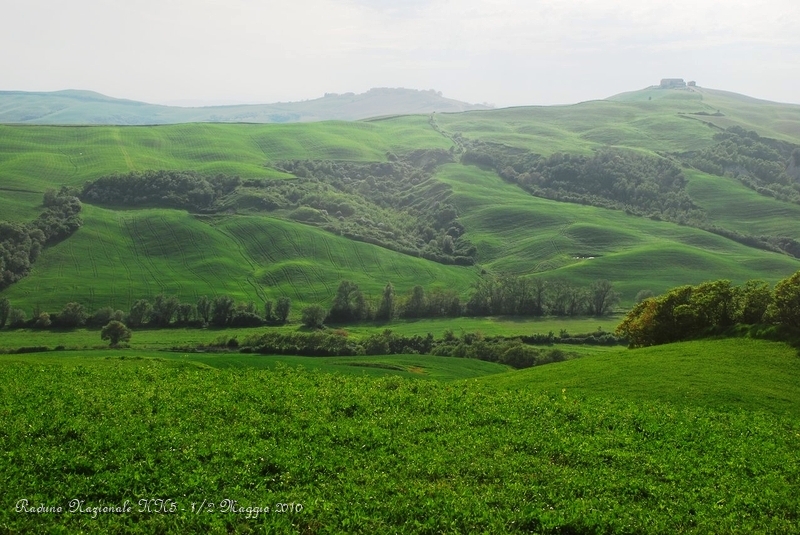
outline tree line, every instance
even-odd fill
[[[220,337],[217,341],[207,345],[177,347],[172,349],[183,351],[235,350],[244,353],[250,353],[310,356],[338,356],[416,354],[470,358],[505,364],[515,368],[525,368],[565,360],[576,355],[559,348],[532,347],[531,343],[552,345],[554,341],[552,334],[543,337],[546,341],[531,342],[523,337],[485,337],[479,332],[463,332],[458,336],[448,329],[439,340],[430,333],[424,336],[417,335],[405,336],[387,329],[360,339],[351,338],[346,331],[334,330],[307,332],[290,332],[274,331],[250,335],[240,342],[237,338]],[[582,340],[592,335],[582,335]],[[609,333],[600,333],[612,337]]]
[[[630,347],[644,347],[697,338],[722,332],[737,325],[752,325],[763,324],[775,326],[792,332],[800,329],[800,270],[793,275],[777,283],[772,290],[766,281],[751,280],[740,286],[733,286],[729,280],[718,280],[694,286],[687,285],[675,288],[660,296],[644,299],[633,308],[617,328],[616,333],[628,339]]]
[[[63,187],[58,191],[49,188],[44,194],[43,199],[44,210],[35,220],[25,223],[6,221],[0,221],[0,291],[27,275],[44,247],[59,242],[73,233],[84,224],[80,216],[82,206],[80,201],[69,188]]]
[[[499,315],[541,316],[545,315],[572,316],[589,314],[599,316],[610,314],[620,298],[609,281],[599,280],[585,288],[561,280],[553,281],[506,276],[486,276],[474,284],[470,298],[464,302],[455,290],[437,288],[427,291],[421,286],[414,286],[406,295],[398,296],[391,282],[386,285],[377,304],[369,299],[355,282],[342,280],[328,309],[316,303],[301,310],[301,323],[310,328],[319,328],[326,324],[344,324],[370,320],[388,321],[398,317],[403,319]],[[237,303],[232,296],[201,297],[194,303],[182,302],[178,297],[159,294],[153,300],[139,299],[126,311],[102,307],[91,313],[80,303],[70,301],[57,314],[35,308],[31,317],[22,309],[12,307],[7,297],[0,299],[0,328],[7,325],[12,328],[75,328],[85,326],[101,327],[114,320],[130,327],[166,328],[176,326],[250,327],[285,323],[289,317],[292,305],[290,297],[284,296],[258,304],[252,301]]]
[[[341,281],[331,306],[327,311],[320,305],[310,305],[302,310],[302,322],[309,327],[320,327],[327,323],[344,323],[367,320],[388,321],[394,318],[406,319],[448,317],[502,315],[540,316],[548,315],[561,316],[593,315],[598,316],[610,314],[620,298],[609,281],[599,280],[584,288],[564,280],[529,279],[510,276],[485,276],[473,285],[471,297],[464,302],[454,290],[435,289],[427,291],[420,285],[415,286],[404,296],[397,296],[392,283],[387,283],[377,304],[370,302],[355,282]]]
[[[114,321],[136,328],[141,327],[163,328],[174,327],[247,327],[280,324],[287,322],[291,308],[291,299],[285,296],[263,302],[260,307],[251,301],[238,303],[229,295],[220,295],[213,298],[202,296],[194,303],[181,302],[178,297],[159,294],[153,300],[139,299],[126,311],[102,307],[91,313],[81,303],[69,302],[58,313],[47,313],[36,306],[30,319],[24,310],[12,307],[8,298],[0,298],[0,328],[7,325],[11,328],[76,328],[85,326],[100,327]]]

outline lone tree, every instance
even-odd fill
[[[101,340],[110,340],[110,347],[117,347],[120,342],[122,341],[126,342],[130,340],[132,334],[131,330],[122,323],[113,319],[105,326],[101,329]]]

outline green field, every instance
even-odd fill
[[[27,278],[2,292],[16,307],[54,311],[73,299],[92,309],[107,305],[126,310],[134,300],[168,292],[190,302],[202,295],[231,294],[235,299],[261,301],[289,295],[297,313],[304,304],[329,303],[340,280],[353,280],[375,300],[388,280],[403,294],[417,283],[429,288],[453,288],[465,297],[481,271],[568,279],[584,286],[600,278],[612,280],[627,308],[641,289],[659,292],[676,285],[726,277],[738,283],[755,277],[775,282],[800,268],[800,261],[788,256],[750,248],[701,230],[627,215],[621,212],[536,198],[492,173],[458,163],[440,167],[433,179],[449,187],[467,237],[478,249],[476,269],[447,266],[357,242],[286,219],[279,213],[230,212],[203,218],[177,210],[149,209],[124,210],[85,205],[83,226],[74,236],[45,251]],[[238,174],[244,178],[288,178],[286,174],[269,166],[278,160],[301,159],[376,162],[417,149],[457,149],[454,135],[528,149],[545,156],[558,151],[584,154],[613,145],[661,155],[708,147],[717,128],[733,123],[758,130],[761,134],[798,143],[799,107],[758,101],[699,87],[696,91],[646,90],[571,106],[535,107],[384,118],[380,120],[276,125],[238,124],[190,124],[122,127],[0,126],[0,207],[4,219],[27,221],[41,210],[41,195],[48,187],[76,186],[110,173],[154,169],[195,170],[202,173]],[[757,194],[734,180],[687,170],[688,194],[711,223],[745,234],[800,237],[799,207]]]
[[[503,181],[493,173],[473,167],[451,165],[443,168],[437,177],[453,187],[456,202],[463,215],[462,220],[478,250],[482,264],[500,273],[539,274],[546,278],[560,278],[587,283],[602,277],[612,281],[622,294],[624,304],[630,305],[638,290],[649,289],[658,292],[683,284],[694,284],[717,277],[724,277],[740,283],[750,279],[761,278],[774,282],[800,269],[800,261],[784,255],[757,250],[701,230],[627,215],[619,211],[565,203],[534,197]],[[800,207],[767,199],[762,204],[800,214]],[[778,230],[779,216],[764,222],[772,230]],[[733,220],[738,212],[724,211],[722,202],[717,202],[720,211]],[[741,194],[752,193],[751,197],[764,198],[748,190],[733,189]],[[791,235],[791,222],[783,231]]]
[[[631,351],[621,349],[522,371],[501,373],[463,366],[463,380],[434,381],[367,374],[414,374],[427,365],[431,379],[456,372],[448,365],[435,371],[430,360],[414,356],[377,359],[356,373],[342,360],[327,366],[338,373],[288,366],[259,369],[271,357],[211,356],[203,363],[178,355],[168,358],[119,358],[119,352],[0,356],[0,478],[4,485],[0,524],[7,532],[162,533],[194,532],[367,533],[796,533],[800,527],[797,497],[800,393],[794,349],[770,341],[718,340]],[[14,508],[24,498],[31,506],[64,507],[64,513],[17,513]],[[127,500],[132,505],[131,512],[92,514],[92,508],[121,507]],[[71,499],[83,500],[84,514],[67,512]],[[225,500],[233,500],[242,511],[234,514]]]
[[[486,381],[501,389],[542,390],[558,392],[565,388],[571,395],[583,397],[598,396],[644,402],[656,400],[677,405],[703,406],[719,410],[737,410],[760,411],[800,418],[800,360],[796,350],[784,344],[745,339],[724,339],[679,343],[643,349],[611,351],[588,358],[525,370]]]
[[[292,314],[283,326],[251,328],[136,328],[126,348],[110,349],[96,328],[38,330],[2,328],[0,337],[0,533],[536,533],[545,534],[800,533],[800,361],[795,347],[751,338],[701,340],[633,350],[617,346],[556,346],[568,360],[521,370],[476,359],[416,355],[317,357],[193,351],[271,332],[300,333],[299,311],[308,303],[329,307],[340,281],[353,280],[374,306],[390,280],[400,300],[415,286],[456,291],[464,302],[481,276],[509,274],[570,282],[581,288],[608,278],[622,299],[611,317],[498,317],[371,321],[331,326],[359,342],[387,329],[404,336],[479,333],[486,337],[613,331],[638,293],[717,279],[778,281],[800,270],[800,259],[747,246],[697,228],[596,207],[535,197],[486,168],[458,163],[461,150],[481,141],[547,156],[559,152],[587,155],[616,146],[683,165],[687,195],[706,223],[748,235],[800,239],[800,206],[758,194],[735,179],[692,170],[683,155],[712,145],[719,129],[737,125],[783,141],[800,145],[800,108],[699,88],[688,91],[645,90],[572,106],[536,107],[306,124],[191,124],[125,127],[0,126],[0,219],[24,223],[38,217],[45,190],[130,171],[181,170],[272,180],[291,195],[332,195],[337,203],[367,186],[411,208],[389,216],[413,221],[418,257],[350,238],[336,203],[327,230],[287,219],[287,209],[239,207],[232,197],[206,214],[166,208],[84,205],[80,230],[42,252],[28,276],[0,292],[15,307],[56,313],[68,301],[79,301],[91,312],[106,305],[126,311],[135,300],[165,293],[189,302],[226,293],[239,302],[291,297]],[[416,149],[444,149],[420,155],[455,161],[408,174],[411,192],[405,198],[364,170],[368,163],[413,167]],[[295,181],[277,165],[289,159],[330,160],[337,191],[314,189],[318,175]],[[444,265],[422,257],[461,233],[476,249],[475,266]],[[17,512],[20,505],[67,508],[74,498],[89,512]],[[397,229],[354,213],[364,227],[389,234]],[[459,218],[434,229],[435,219],[452,205]],[[243,190],[268,194],[266,183],[254,181]],[[102,511],[129,502],[128,512]],[[365,202],[367,216],[384,213]]]
[[[330,301],[340,281],[345,278],[358,283],[367,294],[377,298],[386,282],[390,281],[403,293],[418,283],[430,288],[447,285],[465,293],[477,274],[473,268],[442,265],[340,237],[311,227],[268,217],[250,216],[215,219],[199,219],[182,211],[161,209],[116,211],[86,206],[83,215],[86,223],[75,235],[51,248],[37,263],[32,274],[3,292],[17,307],[32,308],[37,305],[55,312],[67,302],[80,301],[91,310],[105,306],[127,309],[136,299],[153,297],[161,292],[194,302],[202,295],[228,294],[241,301],[252,300],[258,303],[285,295],[292,299],[296,312],[305,304]]]

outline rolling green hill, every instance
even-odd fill
[[[800,145],[794,126],[800,123],[800,107],[758,101],[699,87],[693,91],[651,89],[572,106],[538,107],[391,117],[367,121],[280,125],[226,124],[189,124],[154,126],[0,126],[0,219],[22,222],[32,220],[41,210],[41,195],[49,188],[75,186],[113,173],[165,169],[240,176],[260,185],[293,179],[281,162],[341,163],[354,174],[362,173],[357,162],[385,164],[431,149],[450,155],[450,163],[434,163],[414,202],[447,203],[456,209],[464,238],[475,246],[476,268],[445,265],[342,236],[335,225],[310,225],[293,220],[290,210],[263,209],[231,198],[213,213],[196,214],[177,209],[84,204],[84,226],[71,237],[45,250],[28,277],[2,292],[17,306],[30,310],[39,305],[53,311],[72,299],[92,308],[107,305],[126,309],[135,299],[167,292],[192,301],[198,296],[227,293],[242,301],[291,296],[297,312],[304,303],[329,304],[340,279],[354,280],[375,300],[388,280],[404,295],[413,285],[453,289],[465,296],[482,271],[571,280],[584,285],[600,278],[610,279],[622,296],[622,306],[629,306],[639,289],[662,291],[672,286],[725,277],[739,283],[755,277],[774,282],[800,269],[800,260],[789,255],[748,246],[689,224],[682,225],[610,209],[536,197],[487,167],[460,164],[459,156],[471,142],[541,158],[559,152],[588,155],[610,147],[634,151],[655,161],[663,157],[684,170],[685,192],[705,225],[744,235],[800,239],[800,205],[759,194],[733,177],[712,175],[690,168],[682,155],[713,146],[719,128],[733,124],[756,129],[761,135]],[[339,187],[349,195],[359,195],[359,188],[382,188],[381,181],[345,176]],[[362,226],[382,224],[377,208]],[[321,220],[336,223],[333,211]]]
[[[406,89],[375,88],[361,94],[327,94],[321,98],[299,102],[264,104],[192,107],[164,106],[129,100],[113,98],[89,91],[70,90],[49,92],[0,91],[0,123],[31,124],[104,124],[127,125],[166,124],[198,122],[276,123],[334,120],[356,120],[377,116],[419,114],[450,111],[461,111],[487,108],[442,97],[441,93]]]
[[[594,397],[640,401],[658,400],[680,406],[699,406],[721,410],[746,410],[800,417],[800,371],[797,350],[782,343],[738,338],[733,339],[692,341],[632,350],[622,349],[597,354],[592,357],[568,361],[486,378],[485,382],[503,390],[545,390],[556,393],[565,388],[569,396]]]
[[[703,282],[717,276],[741,282],[753,278],[773,279],[780,273],[791,273],[800,268],[800,262],[785,255],[757,250],[698,229],[628,215],[618,211],[558,202],[534,197],[503,181],[493,173],[473,167],[453,165],[442,168],[438,178],[453,187],[455,203],[463,214],[461,219],[478,250],[481,264],[499,273],[538,274],[547,278],[563,278],[587,283],[604,277],[615,283],[628,303],[642,288],[660,292],[677,285]],[[746,196],[770,206],[779,206],[800,212],[800,207],[761,197],[745,188]],[[727,217],[736,219],[735,213],[727,212]],[[791,230],[791,221],[784,230]]]

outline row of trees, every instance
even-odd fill
[[[474,286],[471,297],[464,303],[458,293],[450,289],[435,289],[428,291],[418,284],[404,296],[397,296],[393,284],[387,283],[377,304],[366,297],[357,284],[347,280],[341,281],[330,307],[326,309],[316,303],[302,309],[302,323],[309,327],[321,327],[325,323],[349,323],[367,320],[386,321],[396,318],[420,318],[501,315],[541,316],[545,315],[570,316],[589,314],[597,316],[609,314],[620,299],[608,280],[598,280],[586,289],[561,280],[527,279],[516,277],[488,277],[481,278]],[[7,299],[0,300],[0,326],[45,328],[52,327],[71,328],[83,326],[102,326],[113,320],[123,322],[131,327],[205,326],[254,326],[287,322],[291,309],[291,299],[283,295],[275,301],[268,300],[260,307],[251,301],[237,303],[231,296],[201,297],[194,303],[181,302],[178,297],[159,294],[151,301],[138,299],[127,312],[104,306],[91,314],[79,303],[69,303],[56,315],[36,309],[30,320],[24,310],[11,308]]]
[[[355,283],[347,280],[341,282],[331,306],[327,311],[320,305],[311,305],[302,310],[302,322],[309,327],[320,327],[325,323],[346,323],[365,320],[388,321],[396,317],[411,319],[415,318],[508,315],[539,316],[547,315],[572,316],[589,314],[597,316],[608,315],[619,301],[619,296],[608,280],[598,280],[587,288],[580,287],[563,280],[549,281],[542,279],[527,279],[519,277],[488,277],[481,278],[473,287],[473,294],[465,303],[454,290],[435,289],[427,293],[422,286],[416,285],[406,296],[397,296],[392,283],[387,283],[377,305],[369,300]]]
[[[11,307],[9,300],[5,298],[0,299],[0,328],[8,325],[13,328],[27,327],[32,328],[75,328],[85,326],[103,327],[112,321],[120,322],[132,327],[150,326],[163,328],[173,326],[198,326],[211,325],[216,327],[237,326],[255,326],[282,323],[287,321],[291,308],[291,299],[284,296],[275,301],[267,300],[260,309],[254,302],[238,303],[230,296],[226,295],[215,296],[212,300],[206,296],[200,297],[196,303],[181,302],[177,297],[161,294],[156,296],[152,302],[146,299],[138,299],[127,312],[109,307],[102,307],[91,314],[82,304],[75,302],[67,303],[59,313],[47,313],[38,308],[33,311],[33,316],[29,318],[24,310]]]
[[[740,286],[733,286],[729,280],[720,280],[693,286],[680,286],[660,296],[644,299],[631,310],[617,329],[617,334],[627,338],[631,347],[643,347],[696,338],[721,331],[738,324],[774,324],[793,330],[800,329],[800,271],[781,281],[772,290],[766,281],[752,280]]]
[[[572,355],[558,348],[531,347],[520,338],[485,337],[480,333],[462,333],[459,337],[449,330],[439,339],[435,339],[432,334],[403,336],[388,329],[358,340],[351,339],[344,331],[317,331],[313,333],[273,331],[249,336],[240,343],[236,340],[220,341],[220,348],[229,349],[235,348],[242,352],[251,353],[320,356],[382,355],[397,354],[425,354],[465,358],[472,358],[505,364],[517,368],[524,368],[564,360]],[[183,350],[209,349],[205,347],[184,347]]]

